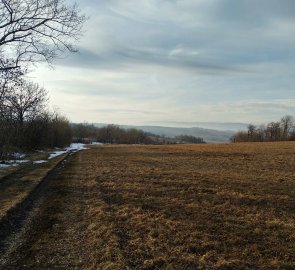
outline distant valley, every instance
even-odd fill
[[[186,122],[168,121],[166,122],[160,121],[156,122],[151,122],[147,125],[152,126],[163,126],[168,127],[187,128],[191,128],[196,127],[206,129],[210,129],[222,131],[234,131],[234,132],[246,130],[248,125],[247,123],[227,122]]]
[[[140,129],[146,132],[149,132],[158,135],[162,135],[172,137],[183,135],[189,135],[203,138],[206,142],[213,143],[222,143],[229,142],[230,138],[234,135],[236,131],[241,130],[246,128],[239,128],[233,130],[233,124],[226,124],[220,123],[220,129],[223,125],[224,130],[199,127],[178,127],[154,126],[150,126],[146,125],[142,126],[128,125],[118,125],[122,128],[127,128],[125,129],[133,128]],[[107,124],[97,123],[96,122],[95,126],[100,127],[104,126]],[[232,129],[229,129],[230,125],[232,125]]]

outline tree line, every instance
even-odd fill
[[[33,82],[26,80],[23,73],[19,69],[6,71],[1,73],[0,84],[0,158],[2,159],[9,156],[9,154],[15,151],[26,151],[45,148],[62,147],[69,144],[72,138],[72,131],[69,121],[63,116],[56,112],[50,112],[48,108],[48,93],[44,88]]]
[[[201,144],[205,144],[206,143],[203,138],[199,137],[197,137],[189,135],[179,135],[181,136],[176,136],[175,139],[177,142],[182,143]]]
[[[60,147],[69,143],[73,135],[77,140],[94,138],[99,141],[107,143],[171,143],[189,141],[193,143],[197,142],[199,138],[169,138],[152,134],[148,134],[140,130],[133,129],[125,130],[113,125],[107,126],[99,129],[89,125],[71,125],[67,119],[55,112],[49,112],[47,105],[48,97],[47,91],[39,85],[24,79],[30,68],[40,62],[45,62],[51,65],[54,59],[67,53],[77,51],[73,43],[81,37],[83,24],[88,19],[79,9],[76,4],[68,4],[66,0],[26,0],[22,1],[6,0],[0,0],[0,158],[15,149],[29,150],[47,147]]]
[[[202,143],[202,139],[193,137],[170,138],[147,133],[136,129],[122,129],[112,124],[102,128],[97,128],[91,125],[71,125],[67,119],[56,112],[50,112],[48,108],[48,92],[37,84],[26,79],[26,75],[32,66],[40,62],[46,62],[51,65],[54,59],[68,52],[77,52],[72,42],[77,40],[81,36],[83,24],[88,19],[80,11],[76,4],[68,5],[65,0],[28,0],[22,1],[0,0],[0,159],[6,158],[14,151],[22,150],[26,151],[36,149],[59,147],[69,144],[72,140],[90,140],[94,137],[96,141],[107,143],[127,143],[146,144],[169,143]]]
[[[113,124],[102,127],[97,127],[92,124],[83,123],[85,124],[79,123],[81,124],[72,124],[73,141],[78,142],[86,142],[97,141],[103,143],[107,143],[114,144],[112,143],[123,144],[165,144],[188,143],[197,144],[201,143],[205,143],[203,139],[198,137],[183,135],[172,138],[162,135],[162,136],[154,134],[149,132],[145,132],[139,129],[132,128],[128,129],[121,128],[118,126]]]
[[[72,42],[77,40],[81,36],[83,24],[87,18],[80,11],[76,4],[68,5],[65,0],[27,0],[23,1],[5,0],[0,0],[0,159],[7,158],[12,151],[23,150],[29,150],[47,147],[61,147],[71,142],[71,127],[68,120],[56,112],[50,112],[47,107],[48,95],[47,91],[39,85],[24,79],[30,68],[40,62],[46,62],[51,65],[54,59],[68,52],[77,52]]]
[[[285,115],[287,116],[282,117],[280,121],[271,122],[265,125],[258,126],[251,124],[248,125],[247,131],[240,131],[235,134],[231,139],[232,142],[260,142],[283,141],[295,141],[295,118],[289,115]]]
[[[73,142],[79,142],[86,143],[94,141],[103,143],[116,144],[114,143],[121,144],[151,144],[155,142],[145,133],[141,130],[135,129],[134,128],[130,129],[123,129],[116,125],[111,124],[101,128],[97,127],[92,124],[72,124]]]

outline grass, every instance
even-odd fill
[[[124,263],[132,268],[138,267],[149,268],[193,269],[197,267],[209,269],[227,267],[244,269],[259,266],[267,269],[273,266],[294,267],[294,196],[295,156],[295,148],[287,144],[252,144],[240,145],[188,146],[121,148],[112,147],[102,150],[101,156],[105,161],[101,161],[103,166],[95,173],[103,201],[111,208],[106,212],[112,218],[104,224],[112,223],[115,228],[114,232],[123,253]]]
[[[295,208],[295,143],[291,142],[282,143],[260,143],[217,145],[130,146],[114,146],[94,147],[89,150],[80,152],[69,160],[62,174],[52,183],[46,199],[40,210],[40,216],[21,246],[12,254],[11,267],[17,265],[23,269],[46,269],[50,268],[67,269],[295,269]]]
[[[64,155],[59,157],[51,160],[44,164],[38,165],[27,164],[23,165],[17,170],[10,170],[6,171],[6,177],[0,180],[0,220],[6,216],[7,212],[23,201],[34,188],[39,184],[49,171],[53,169],[59,161],[63,159]]]
[[[0,168],[0,182],[1,184],[1,179],[17,171],[21,168],[27,167],[31,165],[31,164],[29,161],[28,163],[24,163],[20,164],[17,166],[13,166],[5,168]],[[35,152],[28,152],[24,158],[26,160],[35,161],[40,160],[47,159],[49,155],[47,152],[39,152],[35,151]]]

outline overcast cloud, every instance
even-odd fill
[[[103,122],[129,124],[142,124],[161,121],[184,121],[261,122],[275,120],[286,114],[294,114],[295,102],[295,0],[123,0],[97,0],[77,1],[81,9],[91,17],[85,26],[85,33],[78,46],[81,52],[56,62],[55,70],[50,70],[42,65],[31,75],[50,91],[52,104],[58,107],[73,121]]]

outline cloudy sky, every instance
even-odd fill
[[[77,0],[78,5],[90,18],[84,28],[85,32],[78,45],[80,52],[55,62],[55,69],[51,70],[45,66],[39,66],[31,76],[50,91],[51,105],[57,107],[75,123],[80,121],[131,124],[139,124],[166,123],[172,121],[185,122],[208,121],[259,123],[272,120],[278,120],[282,115],[295,114],[295,0],[119,0]]]

